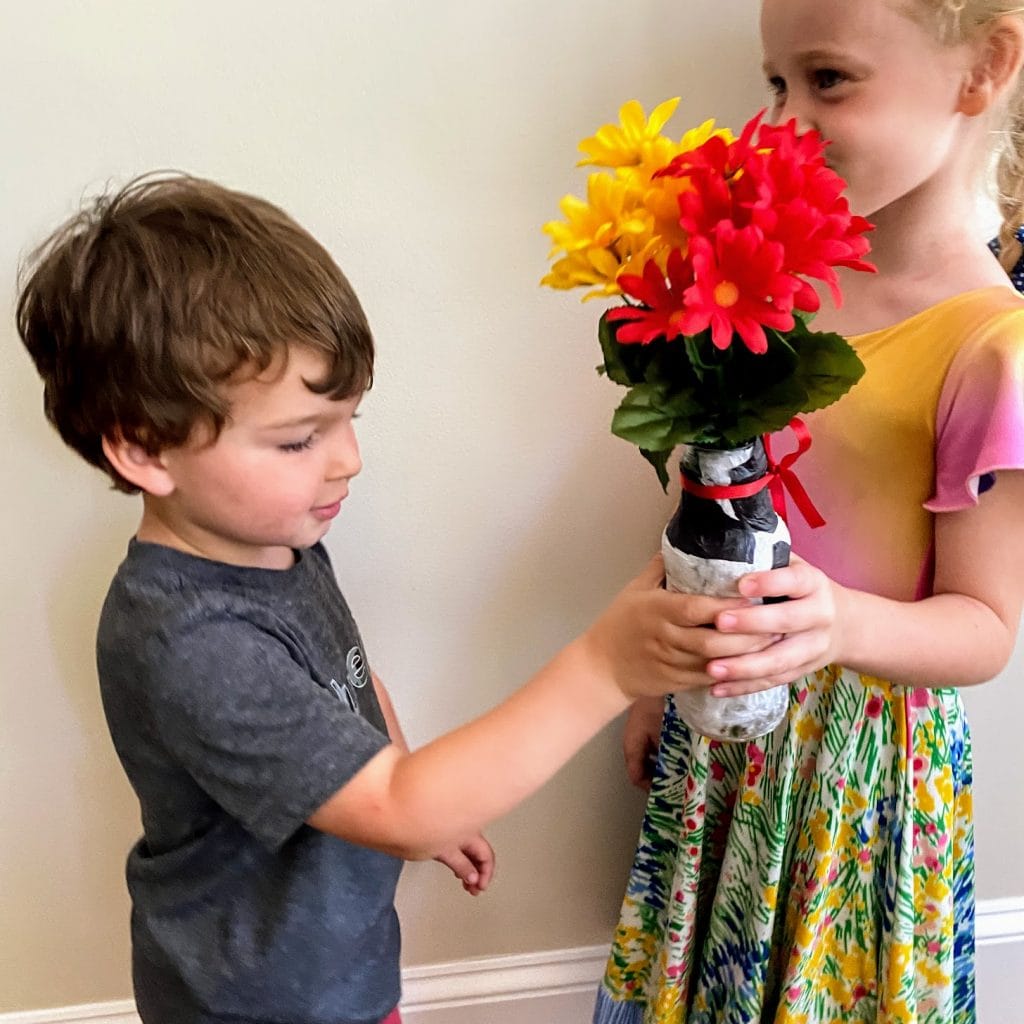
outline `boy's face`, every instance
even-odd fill
[[[284,568],[294,563],[292,549],[308,548],[324,537],[348,494],[348,481],[362,469],[353,420],[362,394],[341,401],[313,393],[305,382],[323,379],[327,365],[320,353],[294,345],[263,374],[242,379],[224,388],[230,404],[229,418],[213,443],[208,429],[199,427],[187,445],[160,453],[168,493],[147,493],[139,539],[162,543],[224,563],[266,568]]]

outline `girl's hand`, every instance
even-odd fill
[[[482,834],[478,833],[466,841],[438,855],[434,859],[448,867],[461,882],[464,890],[471,895],[475,896],[486,890],[493,876],[495,863],[494,849]]]
[[[660,555],[656,555],[641,574],[625,588],[580,640],[585,649],[609,674],[622,694],[631,700],[643,697],[656,697],[678,690],[710,686],[715,680],[706,669],[712,659],[727,659],[762,650],[779,638],[746,632],[739,626],[725,634],[711,627],[721,614],[747,608],[748,598],[716,598],[669,592],[663,589],[664,565]]]
[[[759,651],[713,660],[707,666],[708,673],[716,680],[711,691],[714,696],[734,696],[764,689],[766,685],[783,685],[839,659],[839,623],[843,589],[815,567],[794,554],[789,567],[746,575],[739,582],[740,593],[748,598],[787,597],[785,602],[753,605],[725,610],[716,616],[715,623],[721,633],[779,637],[775,642]]]
[[[652,698],[642,698],[636,701],[629,710],[625,724],[623,738],[623,752],[628,777],[633,785],[649,792],[653,776],[653,768],[660,740],[661,727],[665,704],[664,697]]]

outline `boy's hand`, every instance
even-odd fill
[[[631,700],[647,696],[661,696],[672,691],[708,686],[716,681],[707,671],[708,661],[735,657],[762,650],[772,645],[779,637],[732,629],[728,635],[710,627],[721,613],[747,608],[747,598],[715,598],[669,592],[663,589],[664,565],[660,554],[654,557],[643,572],[624,589],[595,623],[580,639],[587,650],[611,676],[620,691]]]
[[[493,876],[495,863],[495,855],[492,846],[482,834],[478,833],[459,845],[437,855],[434,859],[447,866],[461,882],[465,891],[471,895],[475,896],[486,890]]]
[[[721,633],[780,638],[775,642],[755,652],[718,658],[707,666],[716,682],[711,691],[716,696],[734,696],[765,688],[763,684],[783,685],[839,659],[840,641],[838,623],[843,589],[818,569],[794,555],[789,567],[750,574],[741,579],[739,586],[742,595],[749,598],[788,597],[787,601],[771,604],[748,605],[719,612],[714,621]]]
[[[665,702],[664,698],[640,698],[631,706],[626,719],[623,736],[623,752],[628,778],[635,786],[649,792],[653,777],[653,769],[659,745]]]

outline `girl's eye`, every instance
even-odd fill
[[[768,79],[768,87],[771,94],[777,98],[786,93],[786,84],[784,79],[779,76],[773,76]]]
[[[841,84],[845,79],[842,73],[832,68],[823,68],[814,71],[811,76],[814,85],[818,90],[826,91]]]
[[[286,452],[299,452],[311,448],[314,442],[314,435],[311,433],[308,437],[300,441],[285,443],[278,445],[279,450]]]

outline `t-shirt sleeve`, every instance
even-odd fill
[[[199,787],[269,849],[283,844],[329,796],[344,786],[390,740],[318,681],[290,653],[284,642],[253,624],[225,616],[151,641],[158,649],[151,652],[156,669],[146,696],[146,711],[169,754],[189,773]]]
[[[924,507],[933,512],[957,511],[977,504],[979,494],[985,491],[999,470],[1024,469],[1024,313],[1015,313],[1000,319],[957,354],[950,367],[940,397],[936,418],[935,491]]]

